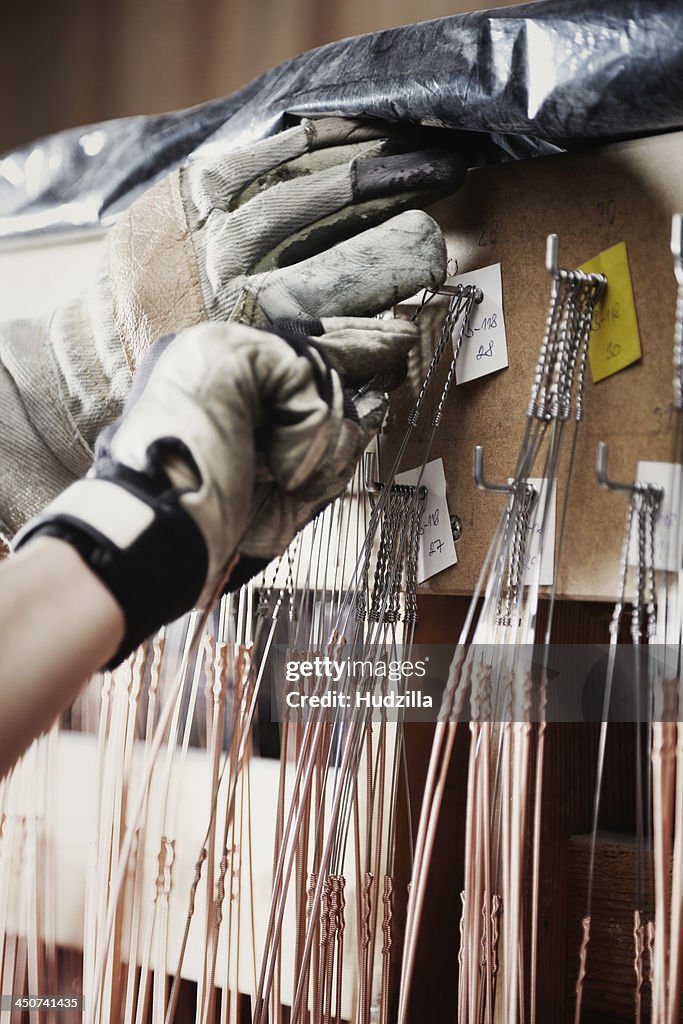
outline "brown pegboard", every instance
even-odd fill
[[[672,345],[676,288],[669,245],[672,213],[683,210],[683,132],[571,154],[471,171],[460,193],[430,210],[446,233],[449,255],[460,273],[501,262],[509,368],[491,377],[455,388],[429,457],[443,457],[448,485],[449,510],[460,517],[464,531],[457,545],[458,565],[432,578],[420,589],[432,593],[471,594],[503,507],[504,497],[475,490],[471,475],[472,448],[483,444],[487,478],[501,480],[509,478],[517,459],[537,356],[547,315],[551,281],[545,267],[546,237],[554,231],[560,238],[560,266],[573,268],[620,241],[626,242],[643,353],[640,362],[595,385],[587,376],[584,420],[580,426],[558,580],[558,596],[603,600],[615,597],[625,514],[625,498],[599,489],[595,477],[595,451],[598,440],[610,442],[610,475],[616,479],[633,480],[638,459],[670,461],[672,448]],[[383,443],[384,466],[404,429],[413,398],[406,384],[395,401]],[[431,418],[427,408],[402,461],[402,469],[419,465]],[[427,361],[439,320],[435,314],[423,345],[422,360]],[[431,394],[435,403],[440,393],[437,381]],[[558,516],[564,500],[562,488],[558,494]]]

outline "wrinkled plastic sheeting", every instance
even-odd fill
[[[367,117],[445,127],[464,134],[453,143],[462,147],[472,164],[531,157],[570,149],[588,141],[608,141],[683,127],[683,5],[677,0],[541,0],[535,3],[450,17],[339,41],[303,54],[270,71],[231,96],[176,113],[124,118],[49,136],[0,159],[0,237],[96,226],[108,222],[161,174],[198,155],[214,153],[278,132],[291,116],[330,114]]]

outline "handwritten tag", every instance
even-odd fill
[[[557,496],[557,485],[554,481],[545,520],[545,534],[542,541],[541,534],[544,504],[546,499],[547,481],[543,478],[529,478],[528,482],[536,488],[538,495],[529,524],[525,564],[524,585],[528,586],[533,584],[539,560],[540,564],[539,586],[552,586],[554,581],[554,564]]]
[[[603,273],[608,279],[607,288],[596,308],[594,313],[589,344],[589,357],[593,382],[599,381],[623,369],[641,358],[641,346],[625,242],[620,242],[582,265],[580,269],[589,273]]]
[[[637,467],[637,480],[662,486],[664,491],[655,525],[654,542],[654,570],[678,572],[681,567],[681,545],[683,538],[680,504],[680,500],[683,467],[679,464],[651,461],[639,461]],[[634,526],[629,544],[629,565],[638,565],[638,553],[637,532]]]
[[[501,266],[499,263],[481,269],[449,277],[446,283],[450,285],[475,285],[483,291],[483,301],[473,307],[469,327],[465,332],[456,363],[456,383],[462,384],[508,367],[507,345],[503,309]],[[459,328],[459,323],[454,330],[454,346]]]
[[[420,481],[420,485],[428,488],[428,494],[422,514],[420,526],[420,545],[418,555],[417,582],[421,583],[458,562],[451,530],[449,513],[446,498],[446,483],[442,459],[440,458],[426,464],[420,477],[420,468],[396,474],[395,483],[414,486]]]

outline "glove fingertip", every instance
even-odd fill
[[[368,389],[350,398],[353,414],[347,413],[347,418],[356,420],[362,429],[370,434],[374,434],[381,428],[389,403],[387,392],[374,389]]]

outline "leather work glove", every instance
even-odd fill
[[[311,325],[321,336],[315,340],[292,334],[282,336],[239,324],[203,324],[155,343],[141,366],[122,417],[99,436],[94,466],[86,478],[72,485],[18,534],[17,547],[43,534],[70,542],[115,596],[126,617],[127,634],[113,664],[123,659],[151,632],[195,605],[206,606],[222,591],[235,556],[243,551],[268,559],[284,551],[294,534],[345,487],[360,456],[385,414],[387,396],[374,385],[397,384],[404,374],[408,351],[417,338],[415,326],[403,321],[358,320]]]
[[[328,118],[307,122],[232,154],[217,153],[164,177],[138,199],[108,235],[106,258],[90,291],[40,320],[0,324],[0,533],[10,537],[27,519],[91,466],[95,438],[120,413],[138,362],[155,339],[208,319],[230,319],[267,326],[282,319],[375,314],[428,283],[442,279],[440,231],[426,214],[404,208],[424,205],[460,185],[465,166],[459,158],[442,151],[416,149],[415,136],[385,126]],[[412,266],[415,248],[421,249],[418,268]]]

